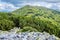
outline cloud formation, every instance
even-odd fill
[[[18,9],[18,8],[26,5],[37,6],[43,6],[49,8],[56,9],[60,10],[60,0],[0,0],[0,11],[9,11],[7,12],[12,11]]]
[[[10,3],[0,2],[0,11],[12,11],[18,9],[20,7],[15,7],[14,5]]]

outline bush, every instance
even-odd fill
[[[8,20],[4,19],[2,20],[0,20],[0,30],[5,30],[3,31],[8,30],[9,30],[13,28],[14,28],[14,24],[13,21]]]

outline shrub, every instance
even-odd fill
[[[13,21],[8,20],[4,19],[2,20],[0,20],[0,30],[5,30],[3,31],[8,30],[9,30],[13,28],[14,26],[14,25]]]

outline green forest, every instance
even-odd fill
[[[27,5],[23,7],[14,11],[10,12],[0,12],[0,30],[7,31],[8,31],[13,28],[16,27],[20,28],[20,31],[18,32],[28,32],[26,31],[31,32],[43,32],[43,31],[47,32],[51,34],[53,34],[58,37],[60,37],[60,12],[59,12],[55,10],[50,9],[40,6],[41,7],[35,6],[31,6]]]

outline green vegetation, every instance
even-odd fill
[[[25,26],[27,27],[23,27],[23,29],[19,29],[21,30],[16,33],[21,32],[38,32],[38,30],[29,26]]]
[[[14,25],[13,21],[8,20],[4,19],[2,20],[0,20],[0,30],[8,30],[13,28],[14,26]]]
[[[60,15],[60,12],[54,10],[48,9],[44,7],[31,6],[27,5],[28,6],[25,6],[19,9],[14,11],[11,13],[0,13],[0,29],[3,30],[10,30],[12,28],[16,27],[20,27],[21,28],[19,32],[23,32],[27,31],[30,32],[34,31],[37,32],[41,32],[45,31],[51,34],[53,34],[59,37],[60,37],[60,17],[59,19]]]

